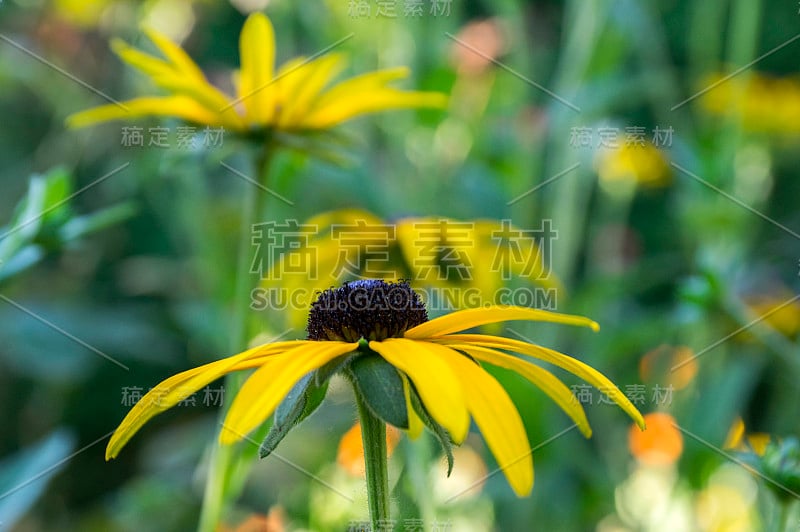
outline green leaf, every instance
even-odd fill
[[[448,432],[435,421],[430,416],[424,406],[413,384],[409,382],[409,392],[412,406],[425,425],[434,435],[437,439],[447,459],[448,467],[447,476],[449,477],[452,471],[454,464],[454,458],[452,450],[453,445],[452,440]]]
[[[33,241],[39,231],[42,224],[42,212],[44,208],[46,189],[46,185],[43,177],[33,177],[30,181],[27,194],[17,205],[9,225],[0,231],[0,261],[7,262],[21,249],[27,244]]]
[[[121,203],[87,215],[72,218],[61,227],[59,231],[59,235],[62,242],[67,242],[74,240],[83,236],[106,228],[131,218],[136,212],[135,206],[131,203]]]
[[[356,357],[351,361],[350,368],[357,393],[360,393],[366,404],[375,415],[385,422],[396,427],[407,430],[409,426],[403,382],[396,368],[378,355],[367,354]]]
[[[49,435],[45,440],[18,453],[0,461],[0,516],[3,528],[13,529],[16,521],[23,517],[40,496],[44,493],[48,483],[62,468],[54,467],[64,461],[73,450],[75,441],[74,436],[66,430],[57,430]]]
[[[33,244],[23,247],[18,251],[7,261],[0,260],[0,281],[12,277],[39,262],[44,257],[45,253],[41,246]]]
[[[324,400],[328,385],[327,381],[320,386],[315,381],[314,372],[310,372],[296,383],[276,409],[273,422],[259,449],[259,456],[263,459],[271,454],[292,428],[312,414]]]
[[[10,277],[30,267],[42,259],[47,251],[60,249],[65,243],[117,223],[132,216],[136,211],[130,203],[122,203],[85,216],[74,217],[70,201],[73,195],[72,175],[63,168],[56,168],[43,175],[35,175],[30,178],[27,193],[18,201],[11,219],[7,226],[0,228],[0,280]]]
[[[56,168],[51,170],[43,177],[45,185],[43,209],[42,216],[44,221],[44,225],[59,224],[67,220],[70,216],[70,205],[69,201],[72,190],[72,175],[63,168]]]

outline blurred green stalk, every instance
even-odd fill
[[[241,491],[251,467],[247,462],[254,458],[255,452],[244,452],[249,448],[256,448],[251,442],[246,441],[231,445],[222,446],[217,442],[212,444],[201,512],[198,528],[199,532],[213,532],[218,529],[224,510]],[[247,349],[251,285],[249,262],[252,227],[260,218],[260,207],[264,208],[264,204],[260,202],[260,193],[255,188],[245,186],[242,197],[242,214],[233,298],[234,310],[229,350],[232,354]],[[270,168],[274,147],[268,140],[257,157],[252,172],[259,184],[269,179]],[[231,399],[237,395],[243,383],[242,374],[227,374],[224,383],[225,397]],[[231,400],[226,400],[220,414],[220,426],[224,422]]]
[[[553,248],[553,268],[566,284],[570,283],[574,274],[584,234],[584,222],[592,187],[588,172],[583,167],[559,179],[552,185],[550,207],[543,217],[557,220],[558,232],[558,245]],[[607,10],[597,0],[583,1],[574,0],[567,3],[563,27],[566,31],[553,92],[568,100],[573,100],[583,82],[607,16]],[[544,179],[549,179],[575,164],[577,153],[565,140],[569,131],[570,120],[576,112],[557,101],[551,105],[553,120],[553,135],[548,152],[553,156],[545,166]],[[583,125],[589,120],[585,118]]]

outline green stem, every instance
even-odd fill
[[[780,500],[778,503],[778,514],[774,529],[777,532],[787,532],[791,530],[792,500]]]
[[[235,275],[233,320],[229,348],[232,354],[247,348],[251,282],[250,276],[251,240],[252,225],[258,221],[261,192],[254,186],[244,186],[242,198],[242,215]],[[212,446],[198,530],[202,532],[213,532],[218,529],[224,508],[239,491],[246,477],[246,472],[239,471],[237,461],[242,453],[241,445],[228,445],[222,446],[215,442]],[[230,374],[225,377],[224,388],[227,400],[220,414],[220,424],[224,419],[229,405],[240,389],[242,384],[241,374]],[[255,162],[255,180],[259,183],[266,181],[269,174],[270,157],[273,151],[267,143]]]
[[[389,518],[389,497],[387,459],[386,424],[374,415],[356,390],[356,400],[358,408],[362,434],[371,525],[371,530],[381,530]]]

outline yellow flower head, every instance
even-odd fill
[[[245,134],[268,129],[297,132],[328,129],[359,115],[392,109],[430,107],[443,107],[447,100],[441,93],[404,91],[389,86],[390,82],[408,76],[408,68],[400,67],[367,73],[330,86],[330,82],[345,67],[342,55],[332,54],[309,58],[298,57],[287,62],[274,73],[275,43],[273,27],[268,18],[259,12],[248,16],[240,36],[240,70],[235,73],[236,97],[230,97],[209,83],[200,69],[184,50],[156,31],[144,30],[165,58],[158,58],[142,52],[118,40],[112,43],[113,50],[126,62],[150,77],[154,84],[168,92],[168,96],[146,96],[123,102],[101,106],[71,115],[67,120],[69,127],[77,128],[117,119],[130,119],[143,116],[161,116],[174,117],[198,124],[224,128]]]
[[[279,407],[298,383],[324,381],[337,372],[348,374],[375,414],[416,438],[424,424],[436,431],[444,430],[453,443],[460,444],[466,438],[472,417],[516,494],[526,496],[533,487],[533,466],[528,439],[519,413],[499,382],[480,366],[484,363],[512,370],[545,391],[573,420],[587,438],[592,433],[582,407],[568,387],[547,370],[503,351],[509,351],[548,362],[580,377],[603,391],[643,428],[643,417],[620,390],[599,372],[576,359],[547,348],[517,340],[481,334],[458,334],[473,327],[510,320],[544,321],[589,327],[597,331],[598,325],[587,318],[521,307],[492,307],[463,310],[428,321],[425,306],[406,282],[388,283],[378,280],[361,280],[322,292],[310,309],[306,340],[283,341],[252,348],[240,354],[180,373],[158,384],[133,407],[111,438],[106,451],[106,459],[115,458],[125,444],[148,420],[225,374],[235,371],[258,368],[245,382],[228,411],[219,439],[222,444],[234,444],[267,420]],[[381,374],[380,398],[399,397],[388,409],[382,403],[372,404],[360,375]]]
[[[439,289],[448,299],[441,304],[451,310],[474,307],[487,303],[513,303],[499,296],[511,276],[542,288],[542,294],[548,295],[563,289],[556,275],[548,270],[542,249],[534,238],[522,238],[523,231],[506,221],[485,219],[467,220],[439,217],[407,217],[391,222],[361,209],[342,209],[321,213],[303,222],[302,227],[313,228],[312,236],[281,253],[270,270],[263,272],[262,287],[265,297],[272,289],[291,294],[292,306],[284,316],[292,327],[303,326],[307,317],[307,310],[319,291],[355,278],[380,277],[387,280],[412,279],[419,289]],[[313,266],[297,267],[310,256],[314,256]],[[273,301],[274,306],[281,307],[280,301]]]
[[[730,76],[724,76],[720,73],[711,74],[701,81],[701,86],[707,88],[699,100],[701,108],[711,115],[736,117],[745,131],[774,135],[795,136],[800,132],[800,81],[796,76],[774,77],[763,73],[753,72],[745,79],[729,80]]]
[[[598,153],[597,170],[602,183],[608,187],[623,186],[638,186],[646,188],[656,188],[663,187],[669,184],[671,179],[670,168],[664,154],[652,144],[645,142],[638,142],[634,139],[627,138],[622,146],[605,149]]]

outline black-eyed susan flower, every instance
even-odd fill
[[[439,93],[400,90],[388,85],[393,81],[407,77],[409,69],[402,67],[381,70],[360,75],[330,86],[332,81],[343,69],[345,62],[341,55],[332,53],[315,58],[298,57],[287,62],[274,73],[275,41],[272,24],[264,14],[256,13],[248,16],[240,36],[240,70],[234,73],[235,97],[227,95],[211,84],[197,65],[184,50],[156,31],[144,30],[163,56],[163,59],[142,52],[118,40],[113,41],[112,47],[122,60],[144,73],[158,86],[170,94],[163,96],[146,96],[119,103],[105,105],[70,115],[68,125],[76,128],[112,120],[151,116],[175,117],[194,123],[218,127],[245,134],[266,130],[276,130],[293,132],[325,130],[359,115],[387,110],[405,108],[444,107],[446,97]]]
[[[470,328],[510,320],[532,320],[582,326],[597,330],[599,325],[587,318],[521,307],[492,307],[469,309],[428,320],[426,308],[407,282],[388,283],[381,280],[358,280],[321,293],[310,309],[307,328],[308,338],[263,345],[225,359],[180,373],[155,386],[128,414],[109,441],[105,457],[114,459],[124,445],[148,420],[223,375],[238,370],[255,369],[232,402],[219,437],[223,446],[240,440],[276,413],[273,429],[265,441],[266,455],[293,423],[307,415],[321,400],[318,392],[333,374],[342,373],[352,381],[358,398],[379,419],[417,436],[425,425],[459,445],[467,435],[472,417],[516,494],[526,496],[533,487],[533,468],[530,447],[519,413],[500,383],[480,366],[484,363],[512,370],[542,389],[569,415],[587,438],[592,434],[583,409],[568,388],[546,369],[505,352],[517,353],[561,367],[601,389],[643,428],[645,423],[640,413],[609,379],[581,361],[545,347],[497,336],[461,333]]]

